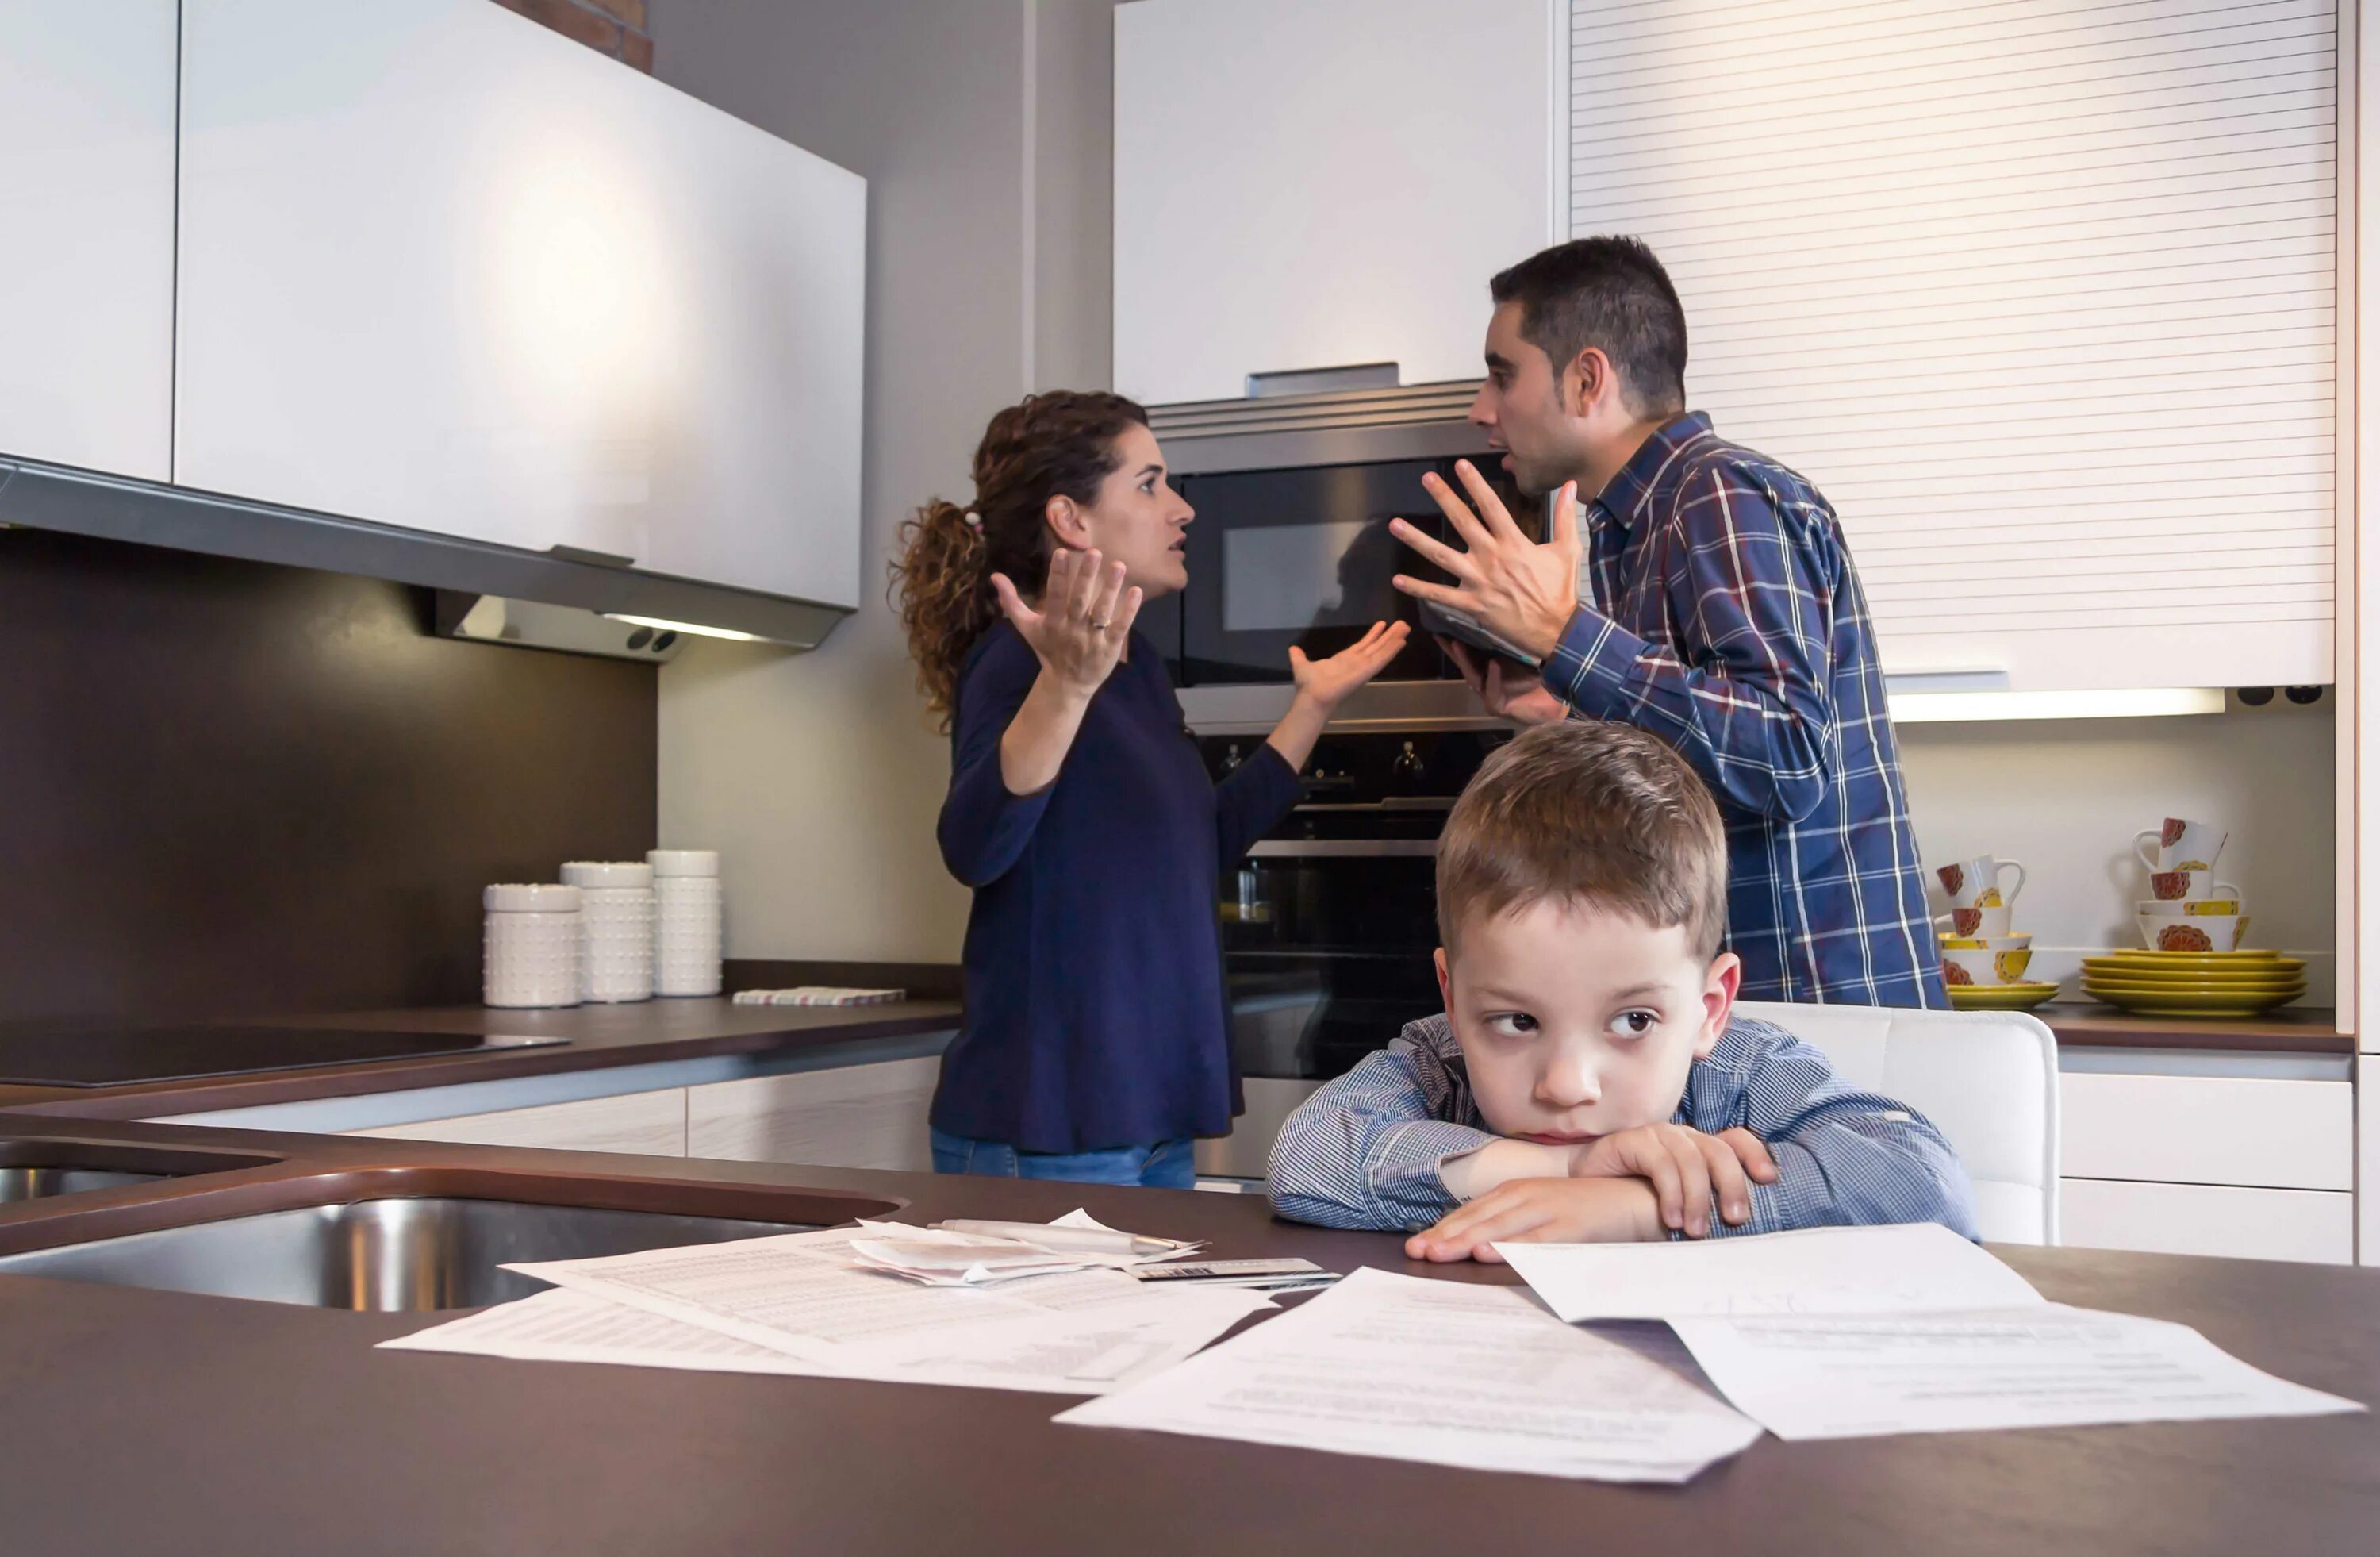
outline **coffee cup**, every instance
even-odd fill
[[[2236,896],[2177,901],[2136,900],[2136,913],[2143,918],[2171,918],[2219,917],[2236,915],[2241,911],[2241,899]]]
[[[2154,871],[2151,875],[2152,894],[2155,899],[2165,901],[2200,900],[2240,896],[2240,890],[2234,883],[2216,882],[2211,868]]]
[[[2155,917],[2142,914],[2136,921],[2147,947],[2155,951],[2188,953],[2227,953],[2240,950],[2249,920],[2247,915]]]
[[[1933,921],[1946,935],[1964,938],[2006,936],[2010,933],[2011,908],[2002,906],[1994,907],[1960,907],[1935,918]]]
[[[2214,823],[2168,817],[2158,829],[2143,830],[2133,839],[2136,855],[2152,873],[2180,870],[2211,870],[2228,841],[2228,832]]]
[[[2012,906],[2026,880],[2025,867],[2014,860],[2000,860],[1988,854],[1937,870],[1952,908]],[[2014,885],[2003,888],[2004,874],[2012,869],[2016,873]]]
[[[2031,955],[2029,944],[1996,950],[1990,943],[1979,946],[1952,945],[1946,943],[1941,954],[1945,981],[1955,988],[2023,983]]]

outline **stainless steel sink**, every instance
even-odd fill
[[[30,1137],[0,1140],[0,1203],[18,1202],[126,1186],[200,1174],[271,1165],[277,1158],[205,1149],[154,1148],[67,1138]]]
[[[586,1258],[805,1231],[816,1225],[508,1200],[431,1196],[380,1198],[265,1212],[0,1257],[0,1274],[30,1275],[363,1311],[409,1311],[470,1308],[508,1301],[545,1288],[545,1283],[498,1269],[504,1263]]]

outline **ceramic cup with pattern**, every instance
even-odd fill
[[[1962,938],[1947,939],[1941,953],[1946,983],[1956,988],[2022,983],[2030,961],[2029,937],[1993,938],[1982,945],[1962,944]],[[2027,944],[2006,944],[2010,942],[2023,942]]]
[[[1998,859],[1988,854],[1937,870],[1952,909],[2012,906],[2026,880],[2025,869],[2020,861]],[[2005,884],[2005,874],[2011,870],[2016,873],[2013,885]]]
[[[2140,916],[2135,920],[2148,948],[2162,952],[2226,953],[2240,950],[2250,918],[2245,915],[2212,916]]]
[[[2010,933],[2011,907],[2001,906],[1993,907],[1961,907],[1936,917],[1934,922],[1947,937],[1977,938],[2004,937]]]
[[[2216,881],[2210,869],[2152,871],[2151,878],[2153,898],[2162,901],[2202,900],[2215,898],[2236,898],[2241,894],[2236,884]]]
[[[2135,853],[2152,873],[2211,870],[2228,841],[2228,832],[2215,823],[2168,817],[2158,829],[2143,830],[2133,838]]]

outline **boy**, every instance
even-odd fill
[[[1728,870],[1725,836],[1715,801],[1683,760],[1656,738],[1624,724],[1570,721],[1529,729],[1488,760],[1447,819],[1438,860],[1439,973],[1447,1013],[1411,1024],[1395,1042],[1318,1091],[1284,1125],[1271,1154],[1270,1194],[1281,1216],[1335,1227],[1416,1230],[1405,1248],[1414,1259],[1493,1260],[1492,1241],[1612,1241],[1767,1232],[1817,1225],[1936,1221],[1975,1237],[1970,1185],[1951,1149],[1931,1124],[1895,1102],[1843,1084],[1819,1052],[1768,1023],[1730,1019],[1741,972],[1736,956],[1721,951]]]

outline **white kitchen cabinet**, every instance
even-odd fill
[[[893,1170],[931,1171],[928,1113],[940,1069],[939,1057],[924,1057],[697,1086],[687,1089],[687,1155],[696,1157]]]
[[[185,0],[175,480],[190,486],[538,551],[560,544],[629,557],[641,568],[845,606],[857,604],[865,180],[483,0],[401,0],[371,6],[323,6],[317,0]]]
[[[176,5],[168,0],[9,0],[0,6],[0,453],[162,481],[168,475],[171,431]]]
[[[2354,1259],[2354,1198],[2348,1193],[2068,1178],[2061,1180],[2061,1242],[2064,1246],[2246,1259],[2347,1263]]]
[[[349,1131],[352,1136],[508,1147],[526,1147],[681,1157],[686,1154],[687,1088],[674,1088]]]
[[[1552,239],[1550,5],[1548,0],[1136,0],[1115,10],[1113,359],[1116,389],[1156,405],[1243,396],[1249,374],[1393,361],[1406,384],[1479,377],[1489,277]]]
[[[2347,1081],[2065,1072],[2061,1077],[2061,1171],[2078,1178],[2343,1191],[2353,1188],[2353,1089]]]

